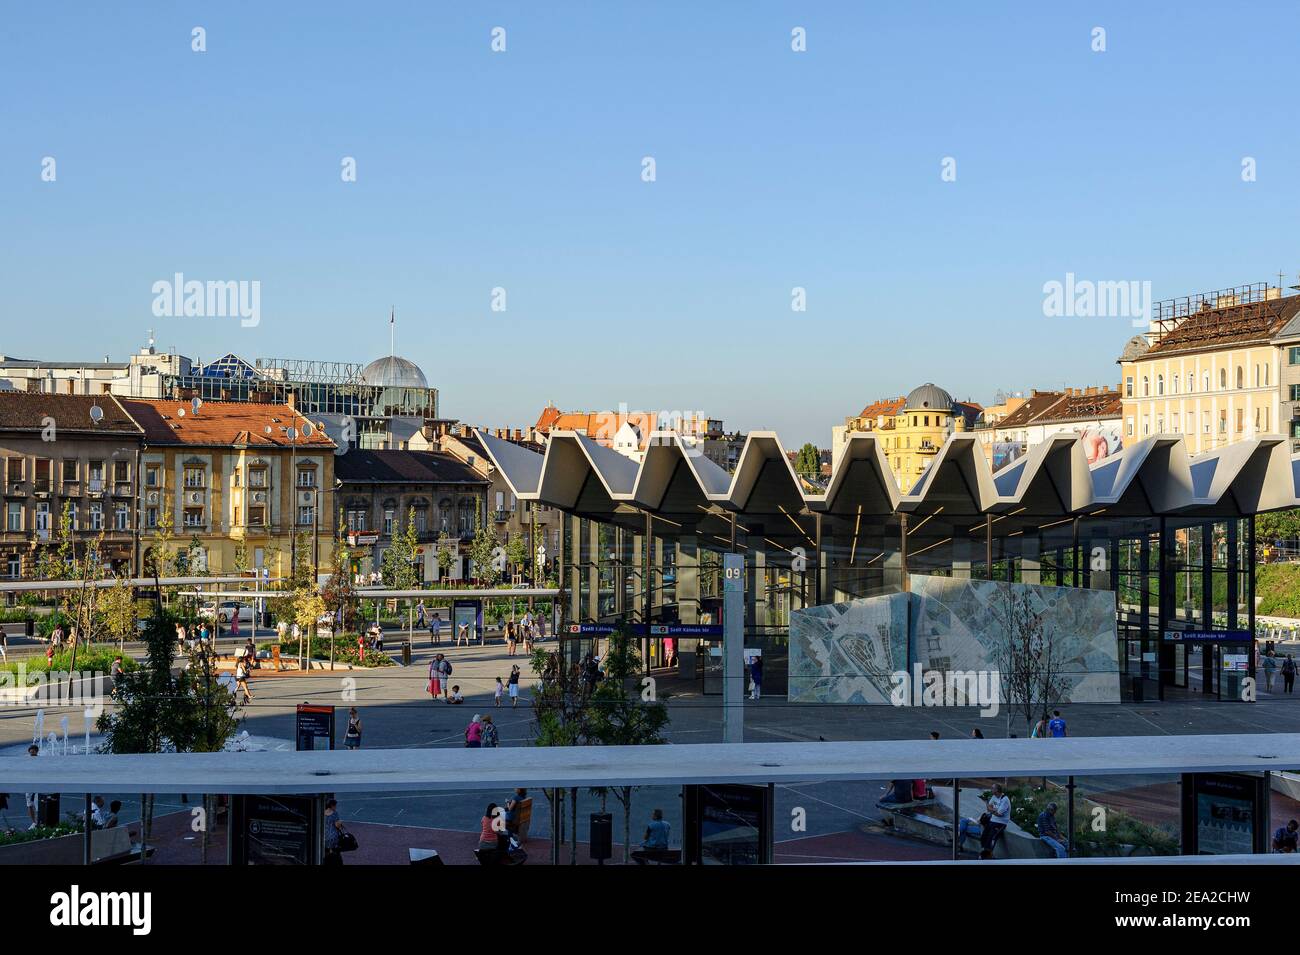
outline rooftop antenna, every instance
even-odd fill
[[[390,357],[395,357],[395,307],[391,307],[390,312]]]

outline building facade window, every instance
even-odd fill
[[[297,486],[301,488],[312,488],[316,486],[316,473],[314,468],[299,468],[297,476]]]
[[[146,487],[155,488],[159,486],[160,468],[154,464],[146,468]]]
[[[51,518],[50,506],[48,502],[38,502],[36,506],[35,517],[35,528],[38,533],[48,534],[51,528]]]
[[[23,529],[23,505],[19,502],[8,502],[7,509],[6,530],[12,532],[21,532]]]
[[[315,510],[313,505],[307,504],[298,506],[298,524],[301,526],[311,526],[314,522],[314,514]]]
[[[119,531],[126,531],[130,529],[130,512],[129,505],[124,502],[118,502],[115,507],[115,529]]]
[[[98,531],[102,530],[104,526],[103,515],[103,504],[96,502],[92,502],[89,509],[90,527],[91,531]]]
[[[1125,380],[1125,397],[1133,397],[1134,395],[1133,390],[1134,380],[1133,376],[1127,376]]]
[[[1300,346],[1293,346],[1288,349],[1288,360],[1289,364],[1294,365],[1300,364]]]
[[[205,488],[205,470],[200,467],[186,467],[184,471],[183,479],[185,488]]]

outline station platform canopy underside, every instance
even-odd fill
[[[880,442],[870,433],[851,434],[824,490],[800,480],[775,432],[750,432],[734,473],[723,470],[673,432],[655,432],[640,463],[573,431],[553,432],[544,455],[479,431],[477,437],[517,498],[559,508],[573,515],[638,531],[651,519],[656,534],[697,537],[702,546],[724,548],[739,540],[777,552],[816,547],[829,535],[842,547],[869,554],[897,539],[904,524],[914,553],[953,541],[981,546],[988,537],[1004,540],[1044,529],[1160,517],[1192,522],[1227,521],[1300,505],[1300,459],[1291,455],[1284,437],[1270,434],[1192,457],[1179,434],[1146,438],[1091,466],[1079,437],[1058,434],[1035,446],[1017,460],[994,473],[976,436],[952,434],[909,493],[900,493]]]

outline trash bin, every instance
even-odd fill
[[[1144,702],[1144,679],[1140,676],[1135,676],[1132,680],[1132,698],[1131,702],[1138,703]]]
[[[270,611],[263,611],[261,615],[261,626],[268,629],[272,628],[272,615]]]
[[[589,835],[590,859],[601,862],[612,858],[612,814],[605,812],[590,813],[590,831]]]
[[[57,826],[60,821],[60,794],[47,794],[41,793],[37,805],[37,821],[39,825],[50,827]]]
[[[408,667],[411,663],[411,657],[412,649],[410,640],[403,640],[401,652],[403,665]]]
[[[25,620],[25,634],[27,637],[31,637],[35,635],[35,621],[32,617]]]

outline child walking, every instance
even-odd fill
[[[502,678],[499,675],[496,679],[494,695],[494,706],[499,708],[502,704],[502,699],[504,692],[504,686]]]

